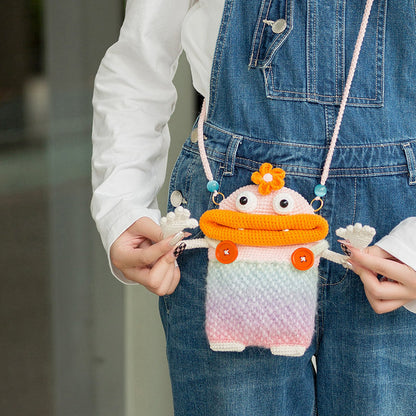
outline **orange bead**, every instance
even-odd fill
[[[314,262],[314,255],[312,251],[307,248],[303,247],[297,249],[292,253],[291,260],[294,267],[299,270],[304,271],[309,269],[313,266]]]
[[[215,253],[217,260],[221,263],[225,264],[229,264],[235,261],[238,255],[238,249],[236,245],[231,241],[225,240],[226,241],[222,241],[217,245]]]

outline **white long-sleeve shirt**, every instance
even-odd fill
[[[225,0],[200,0],[195,4],[195,0],[177,0],[173,1],[159,0],[129,0],[127,4],[126,17],[121,30],[119,40],[107,52],[101,64],[96,77],[93,103],[94,107],[92,171],[93,191],[92,212],[107,253],[117,237],[140,217],[147,216],[157,222],[160,216],[156,200],[157,195],[165,179],[167,157],[170,139],[167,123],[174,109],[177,94],[172,82],[177,66],[179,56],[184,48],[191,68],[194,87],[204,96],[208,98],[210,73],[223,6]]]
[[[107,52],[102,61],[96,77],[93,102],[94,109],[92,170],[93,194],[91,209],[105,248],[108,254],[112,243],[131,225],[138,219],[145,216],[158,222],[160,218],[156,197],[164,181],[170,138],[167,124],[176,104],[176,91],[172,82],[180,55],[183,49],[190,64],[194,88],[203,96],[209,100],[210,74],[220,22],[225,0],[128,0],[126,15],[118,40]],[[389,237],[383,239],[377,244],[416,270],[416,217],[400,224]],[[111,267],[115,276],[124,283],[130,283],[118,269]],[[416,312],[416,300],[409,308]]]

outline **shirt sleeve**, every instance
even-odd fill
[[[165,178],[167,158],[170,139],[167,123],[174,109],[177,97],[175,88],[172,82],[181,52],[181,29],[183,20],[193,1],[189,0],[128,0],[125,17],[118,41],[109,48],[102,61],[95,79],[93,101],[93,132],[92,177],[93,195],[91,203],[91,211],[107,253],[117,237],[139,218],[146,216],[157,222],[160,216],[156,198]],[[112,272],[125,283],[129,283],[117,269]]]
[[[384,237],[378,242],[375,244],[399,260],[415,270],[416,270],[416,217],[409,217],[396,226],[388,235]],[[406,308],[412,312],[416,313],[416,300],[404,305]]]

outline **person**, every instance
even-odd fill
[[[329,221],[328,243],[333,250],[339,245],[334,230],[356,221],[376,228],[379,241],[363,251],[344,244],[351,270],[321,260],[319,294],[313,342],[302,357],[275,356],[263,348],[250,347],[241,352],[216,352],[209,349],[204,329],[206,250],[177,250],[179,241],[191,235],[182,233],[162,238],[156,196],[164,180],[169,142],[168,121],[174,109],[176,94],[172,81],[183,48],[191,67],[194,88],[208,101],[207,119],[204,124],[204,143],[213,175],[225,196],[250,182],[250,175],[267,161],[286,170],[286,184],[311,201],[326,157],[364,9],[364,0],[307,2],[300,0],[175,0],[129,0],[119,40],[107,51],[96,76],[94,96],[92,211],[114,274],[124,284],[141,284],[160,297],[160,314],[166,333],[168,357],[176,415],[318,415],[322,416],[395,415],[416,415],[414,404],[415,391],[416,297],[416,133],[416,15],[413,1],[374,0],[326,184],[328,191],[320,214]],[[196,218],[215,206],[208,191],[197,144],[191,135],[186,141],[171,176],[170,190]],[[197,228],[190,237],[201,235]]]

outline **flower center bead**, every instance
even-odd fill
[[[263,176],[263,180],[267,182],[271,182],[273,181],[273,177],[271,173],[267,173]]]

